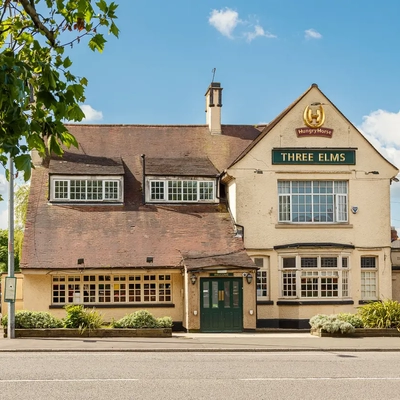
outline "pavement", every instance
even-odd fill
[[[359,338],[337,337],[322,337],[314,336],[307,332],[284,332],[280,331],[263,333],[218,333],[214,334],[202,333],[177,333],[173,332],[172,337],[162,338],[72,338],[4,338],[0,329],[0,353],[5,352],[135,352],[296,352],[313,351],[336,352],[395,352],[400,351],[400,337],[363,337]]]

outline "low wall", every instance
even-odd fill
[[[346,334],[338,333],[332,333],[319,329],[311,329],[310,332],[313,335],[321,337],[391,337],[400,336],[400,331],[395,328],[379,329],[381,328],[356,328],[354,333],[344,333]]]
[[[119,328],[105,329],[85,330],[66,328],[53,328],[49,329],[15,329],[15,338],[28,337],[106,337],[172,337],[172,328],[156,328],[134,329],[117,329]],[[4,329],[4,337],[7,337],[7,333]]]

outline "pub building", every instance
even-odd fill
[[[174,322],[174,330],[206,332],[239,332],[267,328],[309,328],[308,320],[314,315],[356,311],[358,306],[367,302],[392,298],[391,238],[390,233],[390,185],[397,180],[398,169],[383,157],[325,95],[315,83],[270,123],[265,125],[221,125],[222,86],[213,81],[206,92],[206,125],[68,125],[68,129],[77,139],[80,148],[66,149],[62,158],[53,156],[41,159],[35,153],[22,254],[17,286],[16,308],[37,311],[48,311],[59,317],[65,316],[64,305],[77,303],[101,311],[106,321],[116,320],[139,309],[150,310],[156,317],[171,316]]]

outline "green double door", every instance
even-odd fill
[[[202,332],[241,332],[243,329],[243,282],[242,278],[200,278],[201,295],[200,304],[201,309],[200,328]]]

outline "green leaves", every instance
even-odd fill
[[[31,158],[29,154],[23,154],[18,156],[14,157],[14,162],[16,169],[20,171],[24,171],[24,180],[27,181],[30,179],[31,175],[31,168],[32,164],[31,162]]]
[[[34,148],[43,156],[53,153],[62,155],[63,149],[72,145],[77,147],[78,143],[64,126],[63,121],[81,121],[85,116],[79,105],[85,101],[85,88],[89,81],[84,77],[77,77],[71,73],[72,60],[64,55],[64,46],[71,46],[86,43],[91,50],[102,52],[106,44],[105,32],[118,37],[119,30],[115,23],[117,4],[101,0],[95,3],[90,0],[46,0],[41,3],[40,12],[35,8],[40,1],[14,1],[10,3],[0,0],[0,70],[0,164],[7,168],[7,155],[14,157],[16,168],[24,173],[24,178],[29,179],[32,167],[30,152]],[[7,8],[10,4],[14,11],[10,16]],[[9,40],[11,34],[13,41]]]
[[[382,301],[375,301],[359,307],[358,312],[363,322],[365,327],[372,328],[400,328],[400,303],[394,300],[389,299]]]
[[[106,41],[103,36],[104,35],[99,34],[95,34],[89,42],[89,46],[93,51],[98,50],[101,54],[104,49],[104,44],[105,46]]]

